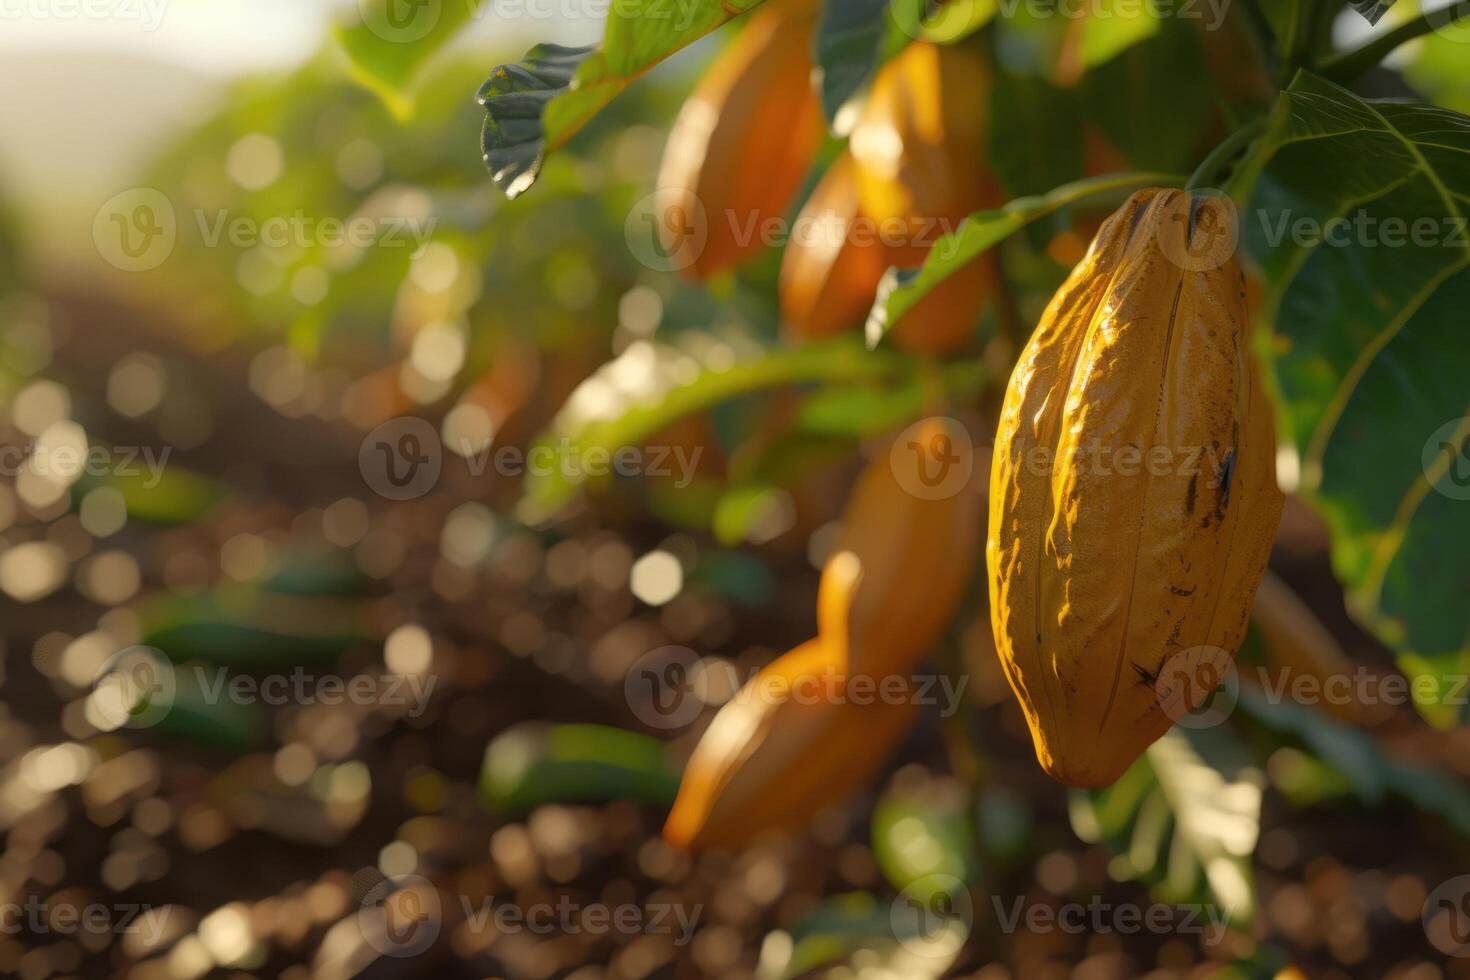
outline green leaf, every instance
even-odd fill
[[[1161,29],[1158,11],[1151,4],[1136,5],[1129,0],[1103,0],[1093,15],[1083,18],[1079,25],[1082,31],[1081,52],[1082,63],[1089,68],[1104,64],[1133,46],[1157,35]]]
[[[535,182],[546,155],[558,148],[636,79],[662,61],[732,19],[758,6],[763,0],[630,0],[611,5],[601,48],[572,48],[544,43],[532,49],[521,63],[496,67],[481,90],[480,99],[488,114],[482,140],[484,155],[494,181],[510,198],[521,194]]]
[[[763,943],[756,973],[758,980],[794,980],[799,977],[822,977],[834,980],[855,975],[852,970],[838,964],[865,950],[863,975],[929,980],[946,975],[962,951],[962,943],[944,947],[942,952],[903,924],[909,917],[895,913],[894,905],[868,892],[837,895],[803,916],[790,931],[769,934]]]
[[[575,391],[530,452],[541,462],[527,474],[517,514],[530,524],[546,520],[571,501],[592,474],[579,461],[639,445],[675,421],[740,395],[803,382],[848,382],[879,379],[897,373],[911,363],[907,358],[885,352],[875,355],[849,338],[791,349],[765,350],[744,337],[727,343],[719,338],[698,334],[685,347],[648,343],[634,344],[622,355],[597,371]]]
[[[830,123],[836,124],[843,110],[863,88],[877,66],[888,17],[889,0],[827,0],[817,37],[816,48],[817,64],[821,70],[821,95],[824,114]]]
[[[1419,811],[1437,814],[1460,836],[1470,838],[1470,790],[1460,780],[1431,767],[1402,763],[1385,754],[1376,739],[1366,731],[1340,723],[1318,711],[1294,703],[1274,701],[1247,686],[1240,689],[1240,706],[1256,721],[1293,740],[1322,760],[1344,783],[1361,804],[1371,807],[1385,807],[1392,798],[1406,799]]]
[[[665,806],[671,805],[678,788],[679,776],[668,764],[664,744],[655,738],[639,733],[593,724],[549,724],[528,721],[501,732],[486,748],[479,784],[480,802],[496,813],[520,814],[546,803],[597,803],[628,799]]]
[[[1258,327],[1271,338],[1280,431],[1293,453],[1282,473],[1320,511],[1331,529],[1333,568],[1346,587],[1350,612],[1399,653],[1399,666],[1412,677],[1434,678],[1440,696],[1415,702],[1428,721],[1444,727],[1455,723],[1454,680],[1470,671],[1470,549],[1470,489],[1470,399],[1463,380],[1470,371],[1470,351],[1464,344],[1465,310],[1470,308],[1470,118],[1444,109],[1405,103],[1369,103],[1323,79],[1302,73],[1282,96],[1281,122],[1261,152],[1269,155],[1243,219],[1244,240],[1266,283]],[[1392,222],[1425,231],[1419,238],[1395,233]]]
[[[209,478],[171,463],[156,469],[146,466],[141,458],[129,462],[124,456],[114,455],[106,477],[79,481],[75,495],[79,498],[96,487],[109,487],[121,493],[129,519],[159,526],[175,526],[196,522],[228,495],[227,489]]]
[[[313,549],[304,547],[291,549],[283,556],[278,568],[262,585],[266,590],[287,595],[310,597],[351,596],[365,594],[369,582],[368,578],[351,558],[351,552],[340,549]]]
[[[1088,70],[1081,89],[1088,118],[1094,121],[1108,141],[1135,167],[1142,170],[1185,171],[1198,162],[1199,150],[1215,117],[1217,97],[1205,66],[1205,55],[1197,35],[1189,22],[1173,17],[1152,36],[1134,42],[1123,53]]]
[[[1226,728],[1193,729],[1175,728],[1154,744],[1114,785],[1102,790],[1072,792],[1071,808],[1074,830],[1085,840],[1106,842],[1115,855],[1111,873],[1147,882],[1164,901],[1211,904],[1229,923],[1248,923],[1255,913],[1256,901],[1250,861],[1259,833],[1264,777]]]
[[[243,586],[217,589],[193,597],[161,593],[141,601],[137,607],[143,643],[160,650],[175,662],[202,661],[219,665],[247,668],[331,663],[368,635],[363,607],[355,602],[282,595]]]
[[[595,50],[591,48],[543,44],[530,49],[521,63],[497,66],[476,97],[487,113],[482,135],[482,152],[493,181],[512,199],[535,182],[547,152],[561,145],[571,132],[549,141],[543,125],[543,115],[552,101],[566,92],[577,69]]]
[[[956,782],[938,782],[924,786],[923,791],[892,790],[880,801],[873,812],[871,837],[874,856],[887,881],[897,890],[924,903],[951,892],[953,880],[969,881],[974,873],[977,861],[971,829],[971,817],[964,792]]]
[[[990,100],[991,124],[987,160],[1012,197],[1042,194],[1084,174],[1084,107],[1076,92],[1053,85],[1037,74],[1014,71],[997,58]],[[1035,119],[1048,119],[1048,126],[1033,125]]]
[[[1091,197],[1156,184],[1178,184],[1180,177],[1165,174],[1144,173],[1089,178],[1059,187],[1045,195],[1015,199],[999,209],[979,212],[967,218],[957,230],[940,238],[935,244],[924,264],[916,270],[889,269],[880,287],[867,327],[868,342],[875,343],[887,333],[888,329],[930,292],[979,256],[1026,226],[1067,206]]]
[[[353,6],[355,22],[337,24],[333,32],[348,60],[350,75],[358,82],[378,95],[396,116],[406,119],[413,111],[412,85],[419,70],[467,25],[480,5],[466,0],[363,0]]]

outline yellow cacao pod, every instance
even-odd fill
[[[863,213],[857,194],[856,167],[849,153],[838,157],[818,184],[799,215],[783,255],[779,283],[780,306],[787,334],[801,340],[820,339],[862,327],[872,306],[881,279],[889,265],[914,258],[912,249],[891,249],[885,242],[890,234]],[[991,256],[983,256],[941,283],[891,329],[894,345],[913,353],[937,355],[957,350],[972,340],[980,313],[994,288],[995,268]]]
[[[849,145],[857,163],[858,192],[863,211],[883,229],[896,265],[911,266],[921,263],[940,228],[952,231],[971,212],[1000,203],[1004,196],[985,166],[986,121],[983,116],[990,85],[989,68],[980,54],[970,46],[914,42],[880,69],[864,109],[852,132]]]
[[[938,641],[967,590],[982,538],[980,482],[973,478],[976,454],[961,426],[932,417],[912,428],[861,472],[842,515],[840,536],[824,567],[818,598],[819,634],[848,650],[848,669],[857,674],[879,676],[907,673]]]
[[[1011,376],[994,447],[987,549],[992,621],[998,652],[1031,729],[1038,760],[1050,775],[1067,784],[1093,788],[1111,783],[1188,709],[1201,692],[1184,689],[1219,681],[1243,638],[1253,595],[1264,570],[1283,504],[1274,469],[1274,430],[1267,397],[1251,352],[1243,277],[1230,241],[1221,248],[1221,206],[1181,191],[1153,189],[1137,193],[1105,223],[1086,255],[1051,301]]]
[[[848,693],[844,651],[816,638],[770,663],[716,714],[685,767],[677,797],[662,832],[673,846],[692,850],[741,846],[763,830],[799,825],[824,808],[835,805],[871,780],[911,724],[916,710],[913,699],[854,698]]]
[[[812,3],[788,1],[764,5],[716,60],[684,104],[670,132],[659,173],[654,208],[659,236],[672,264],[693,279],[702,279],[741,263],[766,247],[761,223],[783,217],[809,169],[824,130],[819,97],[811,82],[816,10]]]

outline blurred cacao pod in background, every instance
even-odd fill
[[[857,167],[857,188],[862,210],[883,229],[892,264],[909,267],[923,262],[939,231],[953,231],[971,212],[1000,204],[1006,198],[985,164],[986,127],[984,113],[989,91],[989,69],[979,52],[968,46],[913,42],[880,70],[849,142]]]
[[[863,213],[858,200],[855,163],[849,153],[844,153],[828,168],[796,220],[794,232],[783,254],[779,285],[782,318],[788,335],[801,340],[819,339],[862,327],[872,306],[881,278],[895,258],[885,245],[881,226]],[[983,255],[928,294],[890,331],[897,346],[910,352],[934,355],[955,351],[968,343],[995,282],[994,258]]]
[[[837,158],[822,177],[796,219],[794,230],[783,254],[779,282],[779,297],[783,321],[789,333],[800,340],[827,338],[860,325],[866,317],[887,264],[886,256],[870,225],[864,226],[858,201],[853,159],[845,152]]]
[[[841,521],[842,531],[825,567],[819,594],[818,622],[821,635],[847,647],[849,670],[881,676],[909,671],[938,641],[967,589],[983,536],[983,502],[974,473],[976,452],[958,425],[931,417],[910,430],[862,471],[851,493]],[[927,490],[929,481],[951,476],[971,476],[958,488],[934,482],[934,492],[919,496],[914,490]],[[859,585],[852,591],[830,585],[851,579],[854,574],[855,565]]]
[[[745,685],[715,716],[685,767],[676,801],[664,826],[664,838],[674,846],[689,849],[742,846],[761,831],[803,823],[825,807],[835,805],[871,780],[908,728],[916,711],[914,700],[859,699],[848,696],[844,651],[816,638],[773,661]]]
[[[822,572],[818,601],[819,636],[768,664],[717,713],[686,764],[677,799],[663,830],[665,838],[677,847],[741,846],[762,830],[802,824],[871,780],[913,719],[918,705],[909,671],[941,638],[970,584],[982,519],[978,474],[969,440],[955,446],[960,427],[935,418],[913,427],[862,471],[843,514],[841,535]],[[915,494],[905,483],[924,474],[946,476],[956,464],[954,485],[937,485],[933,493]]]
[[[824,128],[819,97],[812,84],[812,53],[817,12],[810,0],[782,0],[764,5],[715,61],[683,106],[669,134],[658,178],[654,209],[660,238],[673,266],[697,281],[738,265],[768,246],[761,233],[762,222],[783,217],[812,164]]]
[[[1051,776],[1072,786],[1108,785],[1223,677],[1244,635],[1252,599],[1265,567],[1284,501],[1275,479],[1274,421],[1249,344],[1249,318],[1227,201],[1154,188],[1134,195],[1104,226],[1087,254],[1052,300],[1011,376],[996,440],[987,549],[992,618],[998,651],[1030,726],[1038,759]]]

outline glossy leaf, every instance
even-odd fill
[[[1298,459],[1299,489],[1324,516],[1332,532],[1334,570],[1347,588],[1350,611],[1397,652],[1407,674],[1439,679],[1439,698],[1418,707],[1436,725],[1454,723],[1454,678],[1470,671],[1470,555],[1462,543],[1470,538],[1470,449],[1470,394],[1463,383],[1470,366],[1463,342],[1466,309],[1470,307],[1470,118],[1443,109],[1405,103],[1369,103],[1326,81],[1302,73],[1282,97],[1287,109],[1265,147],[1271,153],[1243,219],[1243,237],[1266,282],[1259,327],[1271,337],[1281,434]]]
[[[476,97],[486,111],[486,119],[482,132],[482,151],[493,180],[510,198],[516,197],[531,185],[537,177],[547,152],[561,145],[571,134],[570,130],[558,135],[550,135],[543,118],[551,102],[566,93],[577,70],[594,52],[593,48],[543,44],[532,48],[520,63],[497,66]]]
[[[758,6],[763,0],[631,0],[611,6],[601,48],[570,48],[546,43],[531,49],[520,63],[495,67],[479,96],[488,114],[482,139],[485,159],[495,182],[510,198],[520,195],[536,181],[546,155],[560,147],[632,82],[665,59],[734,18]]]

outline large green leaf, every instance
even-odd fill
[[[546,155],[562,145],[633,81],[673,54],[732,19],[758,6],[763,0],[628,0],[611,6],[600,49],[538,45],[518,64],[497,66],[481,90],[480,99],[488,114],[483,137],[484,156],[494,181],[510,198],[521,194],[535,182]]]
[[[1452,724],[1455,680],[1470,669],[1470,498],[1466,440],[1470,435],[1470,349],[1465,346],[1466,310],[1470,308],[1470,118],[1441,108],[1401,103],[1369,103],[1330,83],[1303,73],[1282,96],[1289,108],[1262,148],[1270,154],[1243,219],[1245,241],[1265,280],[1260,326],[1271,335],[1281,434],[1297,456],[1282,471],[1321,512],[1332,530],[1334,569],[1348,590],[1349,610],[1399,653],[1400,666],[1411,675],[1438,679],[1439,697],[1418,707],[1434,724]]]
[[[1259,833],[1264,777],[1225,727],[1190,729],[1176,727],[1155,743],[1114,785],[1102,790],[1073,792],[1071,812],[1074,829],[1086,841],[1105,841],[1116,854],[1111,873],[1147,882],[1164,901],[1209,904],[1216,914],[1235,924],[1249,923],[1257,906],[1250,861]]]
[[[862,88],[878,63],[881,43],[888,20],[889,0],[827,0],[817,38],[817,63],[821,69],[821,94],[824,113],[829,122],[836,123],[843,108]]]
[[[363,85],[378,94],[395,114],[401,117],[409,115],[413,110],[412,85],[420,68],[467,25],[480,5],[469,0],[362,0],[352,6],[354,18],[336,26],[334,33],[347,57],[351,75]]]
[[[824,113],[837,135],[846,136],[856,120],[866,87],[878,67],[900,51],[915,38],[929,36],[924,19],[926,0],[826,0],[816,42],[816,60]],[[951,31],[950,42],[964,35]],[[939,8],[941,12],[948,10],[946,5]]]
[[[1247,686],[1240,689],[1240,704],[1250,717],[1280,734],[1285,735],[1321,760],[1340,784],[1362,804],[1371,807],[1385,807],[1393,800],[1406,800],[1419,812],[1438,814],[1459,836],[1470,837],[1470,789],[1461,781],[1436,768],[1401,762],[1387,755],[1371,733],[1339,722],[1316,710],[1286,701],[1275,701]]]

